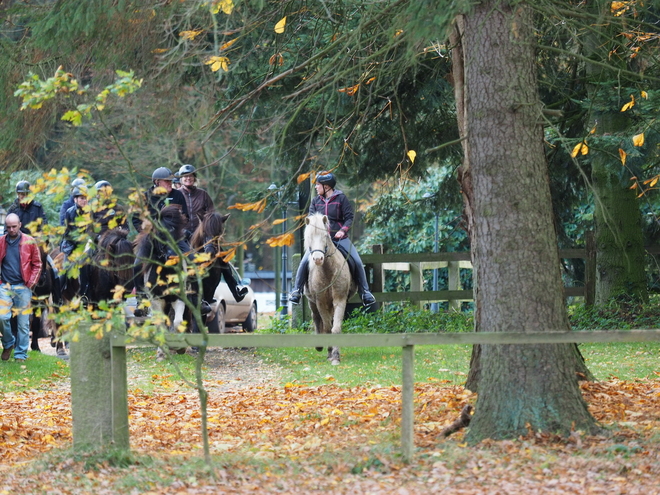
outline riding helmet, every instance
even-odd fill
[[[16,185],[16,193],[29,193],[30,191],[30,184],[29,182],[25,180],[20,180]]]
[[[316,177],[316,182],[321,184],[326,185],[334,189],[336,182],[336,178],[334,174],[329,172],[320,172]]]
[[[86,185],[85,184],[85,180],[81,178],[75,178],[71,183],[71,187],[73,188]]]
[[[108,181],[104,180],[97,181],[94,187],[98,192],[101,188],[108,187],[112,187],[110,183]]]
[[[176,175],[179,177],[183,177],[185,175],[189,175],[191,174],[196,177],[196,169],[193,165],[187,164],[183,164],[180,168]]]
[[[87,197],[88,195],[88,191],[86,186],[85,185],[81,185],[73,188],[72,194],[73,198],[75,198],[79,196],[83,196]]]
[[[168,168],[164,167],[158,167],[152,174],[152,181],[161,180],[173,180],[172,172]]]

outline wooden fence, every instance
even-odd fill
[[[496,344],[546,344],[602,342],[637,342],[660,341],[660,330],[651,330],[542,332],[450,333],[305,335],[280,335],[228,334],[204,336],[200,334],[169,334],[166,341],[173,348],[186,346],[282,348],[291,347],[402,347],[401,427],[401,441],[402,457],[406,463],[412,460],[414,449],[414,345]],[[99,339],[86,332],[79,341],[71,343],[71,386],[74,448],[106,447],[129,449],[129,427],[126,361],[126,345],[151,345],[129,341],[118,331]]]

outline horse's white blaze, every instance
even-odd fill
[[[178,330],[183,321],[183,319],[185,308],[185,303],[180,299],[176,299],[172,304],[174,312],[174,320],[172,325],[173,329]]]

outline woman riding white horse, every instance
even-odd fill
[[[359,255],[347,235],[352,225],[354,214],[353,209],[348,199],[341,190],[334,189],[336,185],[336,178],[334,174],[326,172],[321,172],[316,177],[315,187],[318,195],[312,200],[309,210],[309,215],[320,213],[327,216],[329,221],[329,232],[334,242],[342,253],[348,254],[353,261],[351,269],[353,278],[356,283],[363,305],[369,306],[377,302],[369,289],[365,271]],[[302,296],[304,286],[308,278],[309,266],[309,252],[305,251],[296,275],[293,289],[288,299],[294,304],[299,304]]]

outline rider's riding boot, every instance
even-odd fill
[[[296,305],[300,304],[302,296],[302,291],[295,287],[289,295],[289,300],[292,304]]]
[[[377,301],[371,292],[370,292],[366,277],[366,274],[361,264],[355,267],[354,273],[354,277],[358,287],[358,291],[361,297],[362,302],[364,306],[369,306],[375,303]]]
[[[309,271],[309,260],[308,256],[304,256],[301,260],[301,262],[298,268],[292,291],[289,295],[288,300],[294,305],[298,305],[301,301],[304,288],[304,285],[307,280]]]
[[[211,313],[212,309],[210,305],[207,301],[203,300],[202,300],[200,308],[202,317],[203,316],[205,316]]]
[[[240,302],[244,299],[248,292],[247,287],[240,286],[235,278],[232,270],[228,264],[224,264],[221,269],[224,278],[230,291],[236,302]]]

